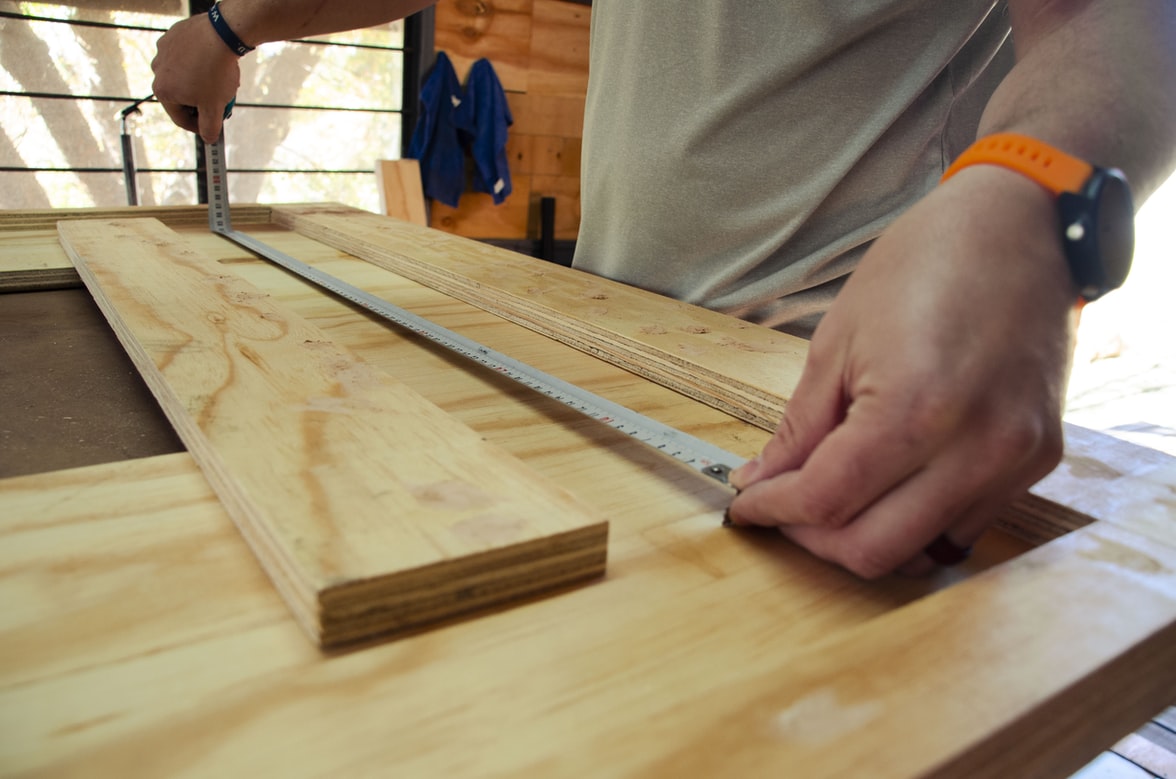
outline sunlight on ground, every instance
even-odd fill
[[[1085,308],[1068,395],[1066,419],[1082,426],[1110,432],[1120,437],[1176,454],[1176,306],[1173,299],[1176,294],[1176,176],[1171,177],[1142,207],[1136,221],[1137,243],[1132,272],[1123,288]]]

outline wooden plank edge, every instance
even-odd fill
[[[374,637],[388,636],[453,618],[511,604],[541,594],[600,578],[605,573],[608,524],[602,523],[463,559],[459,577],[453,560],[420,569],[414,577],[398,577],[397,582],[356,582],[326,589],[319,596],[323,648],[335,648]]]
[[[79,288],[83,286],[82,281],[74,268],[44,268],[42,269],[23,269],[12,271],[0,271],[0,293],[14,293]]]
[[[16,211],[0,211],[0,232],[11,230],[54,229],[60,220],[102,220],[136,218],[155,218],[170,226],[208,224],[208,206],[181,205],[176,206],[131,206],[64,209],[35,209]],[[247,224],[265,224],[271,221],[271,207],[267,205],[243,204],[231,206],[230,214],[234,223]]]

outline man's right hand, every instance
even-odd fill
[[[207,143],[215,143],[220,135],[225,108],[236,94],[240,84],[240,70],[237,56],[219,37],[205,14],[200,14],[177,23],[157,41],[157,56],[152,61],[154,76],[153,89],[155,96],[174,123],[182,128],[198,134]]]

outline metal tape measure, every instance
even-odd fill
[[[553,376],[407,311],[290,256],[232,228],[223,132],[217,143],[206,146],[206,172],[209,201],[209,226],[213,232],[329,291],[362,307],[381,317],[518,382],[598,421],[606,424],[724,483],[730,471],[746,462],[743,458]]]

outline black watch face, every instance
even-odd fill
[[[1103,270],[1105,287],[1111,290],[1123,285],[1130,269],[1134,248],[1134,207],[1129,187],[1124,177],[1118,171],[1107,170],[1098,172],[1096,177],[1101,179],[1101,184],[1095,193],[1094,213],[1099,256]]]

